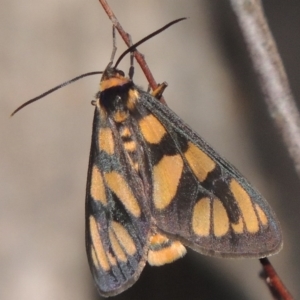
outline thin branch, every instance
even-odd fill
[[[254,67],[259,77],[260,84],[265,95],[265,100],[268,106],[269,112],[281,134],[291,157],[293,159],[296,170],[300,178],[300,118],[298,110],[292,94],[290,88],[286,73],[275,43],[265,18],[260,0],[230,0],[236,15],[250,53]]]
[[[121,36],[128,47],[130,47],[130,40],[129,35],[122,27],[115,15],[106,1],[107,0],[99,0],[100,3],[110,19],[118,31]],[[158,85],[155,80],[144,58],[142,54],[137,51],[134,51],[134,56],[139,64],[146,77],[149,84],[152,89],[152,90],[156,90],[158,87]],[[163,96],[159,99],[162,103],[166,104],[165,100]]]
[[[292,300],[293,298],[292,296],[286,288],[285,286],[278,275],[268,259],[263,257],[260,261],[263,267],[264,271],[264,273],[262,277],[265,279],[266,283],[270,289],[271,292],[276,299]]]
[[[269,112],[281,134],[291,157],[293,159],[298,176],[300,177],[300,118],[295,101],[292,95],[286,73],[275,43],[265,18],[260,0],[230,0],[233,8],[237,16],[239,24],[245,39],[255,70],[258,75],[261,87],[264,93]],[[273,267],[267,258],[264,258],[259,260],[262,263],[266,277],[266,281],[274,297],[278,299],[291,300],[293,298],[286,288]]]

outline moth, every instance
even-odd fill
[[[114,67],[111,61],[103,73],[100,83],[100,89],[92,103],[95,107],[92,138],[88,171],[86,195],[86,247],[89,264],[100,295],[107,296],[115,296],[135,284],[147,261],[150,265],[158,266],[173,262],[186,254],[186,246],[202,254],[219,257],[244,258],[261,258],[278,252],[282,245],[281,231],[276,216],[266,201],[252,185],[229,163],[225,160],[169,108],[158,100],[162,86],[151,94],[141,89],[117,67],[120,58]],[[15,112],[49,92],[47,92],[21,105]],[[134,51],[140,42],[127,49],[126,53]],[[153,34],[141,40],[149,39]]]

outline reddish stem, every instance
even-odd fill
[[[118,31],[121,36],[128,47],[130,46],[130,41],[128,33],[123,29],[117,18],[110,7],[106,1],[107,0],[99,0],[100,3],[110,19],[115,27]],[[158,85],[155,80],[143,56],[140,52],[136,51],[134,53],[135,60],[136,59],[140,66],[143,72],[146,77],[149,84],[152,90],[156,90],[158,87]],[[163,96],[159,99],[162,103],[167,104]]]
[[[274,268],[268,259],[269,258],[261,258],[260,261],[263,267],[264,272],[264,276],[263,277],[265,280],[273,295],[276,299],[289,300],[293,300],[293,298],[285,286],[276,272]]]

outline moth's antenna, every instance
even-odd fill
[[[188,19],[186,18],[179,18],[167,24],[161,28],[150,34],[139,41],[131,46],[126,50],[122,53],[115,64],[114,68],[116,68],[120,62],[128,53],[133,52],[135,51],[137,47],[143,43],[156,35],[160,33],[169,27],[183,20]]]
[[[31,99],[24,103],[15,110],[11,115],[12,116],[25,107],[30,104],[46,96],[59,89],[76,81],[82,78],[89,76],[104,73],[101,71],[94,71],[96,72],[91,72],[80,75],[59,85],[51,89],[36,97]]]
[[[94,71],[96,72],[91,72],[80,75],[57,86],[51,89],[36,97],[31,99],[24,103],[15,110],[13,112],[11,115],[12,116],[18,112],[20,110],[32,103],[48,95],[57,90],[78,80],[85,77],[98,74],[103,74],[103,72],[101,71]],[[117,67],[120,62],[124,57],[126,55],[129,53],[133,53],[139,45],[140,45],[151,38],[163,31],[169,27],[181,21],[187,19],[185,18],[179,18],[169,23],[161,28],[150,34],[136,43],[132,45],[125,51],[124,51],[118,59],[114,67],[114,69]],[[115,30],[115,26],[113,26],[113,48],[109,65],[112,65],[115,54],[117,49],[116,44]],[[133,55],[131,58],[131,68],[129,72],[129,77],[132,78],[133,74]]]

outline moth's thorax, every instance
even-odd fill
[[[135,87],[132,81],[127,78],[123,77],[120,78],[116,77],[112,77],[112,78],[105,80],[100,83],[101,89],[105,88],[98,93],[98,106],[101,112],[101,115],[105,116],[111,119],[115,122],[120,123],[124,122],[129,116],[130,112],[134,111],[137,101],[139,97],[139,92]]]
[[[104,123],[109,122],[115,122],[114,126],[117,131],[120,138],[120,142],[125,153],[128,161],[134,170],[138,172],[139,170],[139,161],[144,158],[138,156],[142,155],[137,148],[137,139],[134,132],[132,121],[135,119],[130,116],[135,113],[134,112],[136,108],[136,104],[139,98],[139,92],[131,80],[116,73],[114,76],[101,81],[100,86],[100,91],[97,96],[98,99],[97,106],[100,112],[100,117]]]

